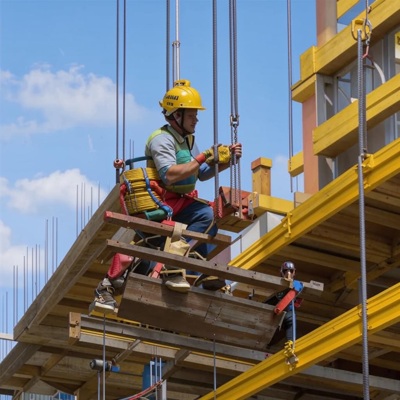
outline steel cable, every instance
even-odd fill
[[[234,144],[238,142],[238,135],[239,117],[238,106],[237,61],[237,21],[236,0],[230,0],[229,5],[229,20],[230,42],[230,72],[231,94],[231,114],[230,118],[231,130],[231,143]],[[242,212],[242,199],[240,193],[241,189],[240,170],[240,159],[236,159],[235,153],[231,161],[231,167],[230,171],[231,175],[231,181],[230,185],[233,189],[233,200],[232,197],[232,189],[231,192],[231,204],[233,201],[239,205],[240,216]]]
[[[358,137],[359,145],[358,168],[359,192],[359,213],[360,235],[360,255],[361,277],[361,298],[360,300],[362,308],[362,324],[363,374],[363,384],[364,400],[369,400],[369,372],[368,349],[368,329],[367,306],[366,265],[365,213],[364,192],[363,161],[365,160],[366,150],[364,140],[366,136],[366,100],[365,85],[366,87],[364,66],[362,30],[358,30],[357,34],[358,64],[358,104],[359,124]]]
[[[213,120],[214,142],[214,154],[218,154],[217,145],[218,147],[218,81],[218,76],[217,72],[218,68],[217,50],[217,0],[213,0],[212,14],[213,36]],[[215,194],[214,198],[217,199],[219,192],[219,167],[217,162],[214,166],[215,170]],[[219,208],[220,206],[218,200],[216,203],[216,215],[219,215]]]
[[[292,44],[291,21],[291,0],[287,0],[287,31],[288,37],[287,35],[288,58],[288,102],[289,124],[289,160],[291,160],[293,156],[293,118],[292,95],[291,91],[292,83]],[[290,174],[290,189],[293,193],[293,179]]]

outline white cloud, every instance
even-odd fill
[[[0,253],[1,253],[8,248],[9,248],[10,244],[11,229],[3,223],[4,222],[0,220]]]
[[[0,267],[2,272],[2,276],[0,282],[0,288],[5,288],[9,291],[9,302],[12,303],[12,290],[17,289],[21,290],[25,293],[24,297],[29,295],[30,299],[24,299],[31,302],[43,286],[45,282],[51,275],[53,268],[51,261],[51,254],[47,254],[47,260],[45,260],[45,250],[43,246],[36,245],[32,247],[24,244],[13,245],[11,241],[12,232],[10,227],[6,226],[4,222],[0,220]],[[22,304],[22,297],[20,301]]]
[[[78,198],[81,198],[82,191],[89,193],[91,187],[97,190],[98,184],[90,181],[77,169],[63,171],[55,171],[48,176],[38,177],[34,179],[22,179],[15,182],[14,186],[9,186],[7,181],[4,178],[0,179],[0,185],[2,189],[2,196],[8,199],[7,206],[10,208],[26,214],[36,212],[51,205],[66,206],[72,209],[76,207],[77,203],[77,193],[80,193]],[[106,194],[102,189],[99,197],[103,200]],[[85,203],[89,207],[90,196],[86,196]]]
[[[4,85],[10,84],[12,83],[14,79],[13,75],[10,71],[0,70],[0,84]]]
[[[9,104],[13,103],[21,108],[18,116],[12,121],[3,122],[0,128],[2,139],[8,139],[15,135],[26,135],[51,132],[68,129],[77,126],[102,126],[115,124],[115,118],[116,88],[114,83],[110,78],[98,76],[91,73],[84,75],[82,66],[74,66],[69,69],[52,72],[49,66],[43,65],[33,69],[19,80],[8,71],[0,71],[0,82],[3,99]],[[137,104],[132,94],[125,93],[125,105],[127,110],[126,121],[132,121],[136,122],[147,118],[148,112],[145,108]]]
[[[0,265],[2,272],[2,278],[0,281],[0,286],[11,286],[13,281],[13,272],[16,260],[20,261],[22,266],[24,257],[26,254],[26,246],[11,246],[11,228],[6,225],[1,219],[0,221]]]

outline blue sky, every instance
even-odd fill
[[[0,0],[0,268],[3,273],[0,282],[0,295],[11,289],[13,282],[13,270],[17,266],[21,275],[24,264],[32,270],[45,263],[46,245],[49,268],[63,259],[91,212],[115,184],[115,172],[112,163],[116,156],[122,157],[122,117],[119,118],[120,148],[116,149],[116,0]],[[241,163],[241,189],[251,191],[251,162],[260,157],[272,158],[272,196],[292,199],[287,167],[289,134],[287,20],[287,0],[237,0],[238,107],[240,118],[238,137],[243,144],[244,154]],[[147,136],[164,123],[158,103],[166,90],[166,0],[127,0],[126,67],[126,157],[141,156]],[[204,149],[213,145],[213,75],[212,0],[180,0],[180,77],[188,79],[201,94],[206,111],[201,112],[196,137],[199,147]],[[230,101],[228,0],[218,0],[218,138],[220,143],[230,143]],[[292,0],[292,36],[293,84],[299,79],[299,56],[316,42],[314,0]],[[301,149],[301,129],[300,106],[293,104],[294,154]],[[198,185],[201,198],[214,198],[214,181]],[[220,185],[229,186],[229,172],[220,175]],[[175,40],[175,23],[171,20],[171,40]],[[175,1],[171,0],[172,17],[175,11]],[[122,47],[119,62],[122,67]],[[24,280],[19,277],[19,288]]]

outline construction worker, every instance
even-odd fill
[[[286,261],[282,263],[280,270],[281,276],[286,280],[290,282],[294,282],[299,285],[294,285],[294,288],[291,287],[278,292],[266,299],[263,303],[271,305],[276,306],[287,296],[291,296],[292,301],[282,310],[278,310],[278,314],[279,313],[284,310],[285,314],[282,323],[282,327],[285,332],[287,342],[294,342],[296,334],[295,329],[295,322],[296,324],[294,309],[293,311],[293,306],[298,306],[300,301],[301,300],[296,299],[297,294],[299,294],[302,289],[303,284],[302,286],[301,282],[293,281],[296,271],[294,263],[290,261]],[[274,343],[274,338],[270,341]]]
[[[165,194],[163,200],[173,211],[172,220],[187,225],[186,229],[215,236],[217,232],[213,209],[207,202],[199,201],[195,187],[197,180],[204,181],[214,177],[215,173],[215,163],[218,163],[218,171],[222,171],[228,168],[232,161],[237,162],[242,155],[242,146],[239,142],[229,146],[214,146],[202,152],[196,147],[194,134],[198,119],[198,110],[205,110],[202,104],[201,97],[197,90],[193,88],[188,80],[180,80],[175,82],[174,87],[167,92],[159,103],[162,109],[167,124],[153,132],[148,139],[145,148],[145,155],[149,157],[148,166],[156,168],[165,189]],[[111,280],[106,277],[95,290],[96,302],[106,308],[113,308],[117,306],[113,296],[115,289]],[[169,273],[164,275],[164,282],[169,289],[181,292],[187,292],[191,287],[182,273]],[[202,274],[196,280],[194,284],[209,290],[217,290],[225,286],[225,281],[219,278]],[[206,258],[214,246],[206,243],[195,248],[200,257]]]

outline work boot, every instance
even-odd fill
[[[164,277],[164,282],[167,287],[168,288],[173,291],[181,292],[182,293],[187,293],[190,289],[190,285],[182,274],[178,273],[176,274],[165,274]]]
[[[194,282],[194,286],[198,287],[198,286],[202,285],[202,288],[207,290],[216,291],[221,289],[226,286],[226,283],[224,279],[219,278],[216,276],[210,276],[205,274],[201,274]]]
[[[106,277],[97,287],[94,292],[95,294],[94,304],[94,308],[98,311],[102,310],[106,313],[109,312],[114,312],[118,305],[116,301],[113,296],[115,291],[114,287],[111,284],[109,280]]]

